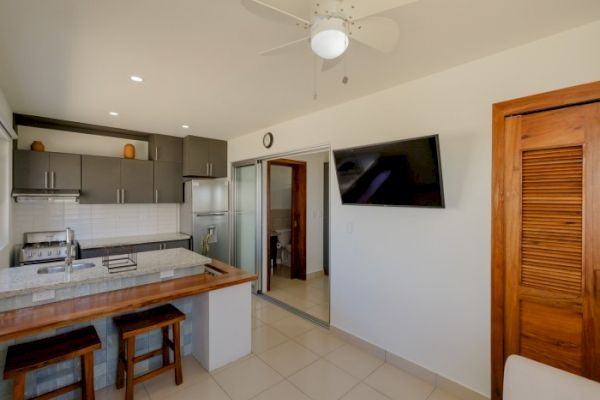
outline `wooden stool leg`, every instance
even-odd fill
[[[125,342],[119,334],[118,355],[117,369],[116,384],[116,388],[119,389],[123,388],[125,380],[125,364],[124,360],[125,356]]]
[[[13,379],[12,393],[13,393],[12,399],[15,400],[24,400],[25,392],[25,374],[17,374]]]
[[[93,352],[89,352],[81,356],[82,374],[82,396],[83,400],[94,400],[94,361]]]
[[[126,366],[127,370],[126,375],[126,391],[125,400],[133,400],[134,386],[134,367],[135,339],[135,335],[127,339],[127,351]]]
[[[175,360],[175,375],[176,385],[180,385],[183,381],[182,372],[181,358],[180,339],[180,326],[179,322],[172,325],[173,329],[174,358]]]
[[[169,328],[167,327],[163,327],[162,330],[162,352],[163,366],[167,366],[170,362],[169,341]]]

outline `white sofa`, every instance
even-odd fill
[[[563,371],[517,355],[512,355],[506,360],[503,393],[503,400],[600,400],[600,383]]]

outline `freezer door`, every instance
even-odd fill
[[[208,250],[207,256],[229,264],[230,262],[230,249],[229,226],[229,217],[228,213],[219,213],[210,215],[194,214],[193,231],[193,250],[198,253],[202,254],[205,246],[204,242],[207,242]]]
[[[203,180],[196,180],[192,181],[192,211],[195,213],[207,214],[217,212],[227,212],[229,209],[229,183],[227,179],[205,179]]]

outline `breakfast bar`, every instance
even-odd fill
[[[77,260],[76,265],[91,264],[95,266],[71,272],[38,273],[39,266],[27,266],[1,271],[0,304],[0,356],[4,359],[7,348],[11,345],[63,333],[90,324],[95,327],[102,342],[102,348],[94,353],[94,381],[96,390],[115,383],[118,350],[116,329],[112,320],[113,316],[144,309],[150,306],[167,303],[173,304],[187,316],[182,323],[181,338],[183,356],[192,354],[209,372],[251,353],[251,283],[257,277],[185,249],[169,249],[138,254],[136,269],[112,274],[100,259]],[[26,390],[27,396],[34,396],[54,389],[77,376],[74,362],[67,362],[40,370],[27,379]],[[146,353],[160,346],[160,331],[142,335],[136,342],[135,354]],[[136,366],[136,374],[153,369],[162,360],[149,358]],[[11,382],[4,380],[0,386],[0,399],[10,398]]]

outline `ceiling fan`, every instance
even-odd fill
[[[345,54],[351,41],[354,40],[381,52],[392,52],[399,38],[399,28],[397,22],[392,19],[375,15],[419,0],[242,0],[242,4],[251,12],[263,18],[283,23],[294,25],[309,33],[301,38],[258,53],[264,55],[272,55],[284,52],[300,45],[309,45],[313,52],[323,60],[321,70],[326,71],[340,62]]]

